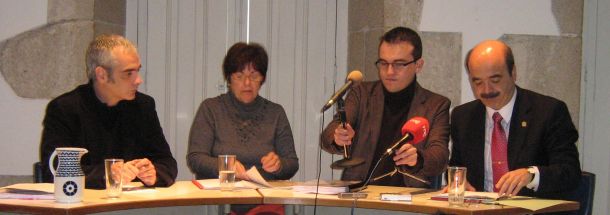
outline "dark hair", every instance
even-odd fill
[[[409,28],[403,27],[397,27],[385,33],[380,39],[379,47],[384,42],[388,43],[393,44],[401,42],[407,42],[414,46],[412,53],[415,61],[421,58],[423,50],[422,49],[422,44],[421,39],[417,32]]]
[[[240,72],[250,64],[252,64],[255,70],[259,71],[263,77],[262,84],[265,81],[268,64],[268,56],[264,48],[260,45],[256,43],[251,43],[247,44],[242,42],[238,42],[229,48],[223,62],[223,74],[226,81],[229,82],[230,77],[233,73]]]
[[[512,72],[514,67],[514,57],[512,51],[512,49],[507,45],[505,45],[505,51],[504,55],[505,59],[505,64],[507,67],[509,75],[512,76]],[[466,55],[464,64],[467,72],[470,73],[468,64],[469,60],[469,59],[474,48],[473,48],[469,50]]]

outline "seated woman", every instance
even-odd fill
[[[190,131],[187,161],[190,170],[195,174],[197,179],[212,178],[218,178],[218,172],[217,155],[232,154],[237,157],[236,174],[237,179],[248,179],[245,171],[254,165],[266,180],[283,180],[290,179],[298,171],[298,159],[296,155],[292,133],[285,111],[280,105],[272,102],[258,95],[260,89],[266,78],[268,56],[264,48],[257,44],[236,43],[228,51],[223,63],[223,75],[229,85],[230,91],[214,98],[208,98],[201,103],[195,117]]]

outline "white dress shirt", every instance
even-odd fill
[[[491,152],[491,141],[494,124],[492,117],[495,112],[497,112],[501,115],[503,119],[501,123],[507,137],[506,136],[507,141],[510,131],[510,122],[516,98],[517,90],[516,92],[516,88],[511,99],[508,104],[507,104],[499,110],[495,110],[489,107],[486,107],[485,134],[484,162],[484,172],[485,176],[484,183],[484,187],[485,191],[489,192],[493,192],[493,176]],[[535,170],[534,178],[526,187],[534,190],[535,192],[538,188],[539,180],[539,172],[537,167],[533,166],[534,172]]]

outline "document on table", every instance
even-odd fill
[[[45,199],[50,200],[54,199],[54,184],[50,183],[22,183],[18,184],[15,184],[8,186],[0,188],[0,199],[26,199],[30,200]]]
[[[254,166],[247,170],[245,174],[249,177],[250,181],[243,180],[241,181],[236,181],[234,188],[239,189],[256,189],[264,187],[270,187],[268,188],[274,187],[266,181],[262,176],[255,166]],[[200,189],[208,189],[213,190],[220,189],[220,184],[218,179],[204,179],[202,180],[195,180],[199,183],[198,187],[201,186]]]
[[[250,179],[250,180],[254,182],[265,186],[270,188],[273,187],[273,186],[266,181],[258,171],[256,167],[254,166],[252,166],[247,172],[246,170],[246,174]]]
[[[528,209],[534,211],[553,206],[561,204],[566,202],[567,201],[560,200],[538,199],[534,198],[524,199],[513,199],[515,198],[511,199],[497,201],[497,203],[503,205],[516,207]]]
[[[346,182],[342,181],[338,182],[327,182],[323,180],[319,181],[315,180],[311,180],[304,183],[292,186],[292,190],[296,192],[305,193],[313,193],[333,195],[348,191],[348,185],[353,182]]]
[[[219,179],[204,179],[200,180],[195,180],[204,188],[200,188],[200,189],[211,190],[219,190],[220,188],[220,184]],[[243,181],[236,181],[234,185],[234,189],[256,189],[261,187],[262,186],[256,184],[256,183],[251,182],[242,180]]]
[[[495,200],[499,197],[497,193],[489,192],[474,192],[466,191],[464,199],[465,202],[476,203],[491,203],[522,208],[534,211],[560,204],[567,202],[562,200],[553,200],[533,198],[534,197],[517,196],[502,200]],[[432,200],[442,200],[446,201],[448,197],[448,193],[443,193],[438,195],[431,197]]]

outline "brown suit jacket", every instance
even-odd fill
[[[379,80],[372,82],[363,82],[353,86],[345,101],[345,109],[348,123],[353,127],[356,133],[352,141],[352,156],[363,158],[366,162],[361,165],[343,170],[342,180],[355,180],[364,181],[370,167],[377,161],[372,161],[379,137],[384,107],[384,100],[383,85]],[[450,102],[447,98],[422,88],[417,82],[412,82],[416,85],[414,97],[408,115],[409,119],[416,116],[420,116],[429,120],[430,130],[428,137],[421,143],[414,145],[418,150],[418,164],[413,168],[402,168],[418,176],[426,178],[437,176],[445,171],[449,156],[448,144],[449,138],[449,112]],[[343,148],[334,143],[334,131],[340,123],[338,115],[335,115],[333,121],[328,124],[321,136],[321,148],[330,153],[343,154]],[[405,185],[411,187],[427,187],[425,184],[405,176],[404,181]]]

